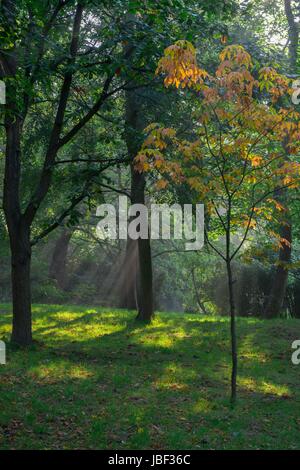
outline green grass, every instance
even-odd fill
[[[7,365],[0,365],[0,449],[259,449],[300,449],[300,367],[291,364],[291,342],[300,338],[300,320],[261,321],[254,319],[238,319],[239,357],[238,402],[235,409],[230,408],[229,399],[230,351],[228,318],[202,317],[196,315],[158,314],[151,325],[141,326],[134,322],[134,312],[83,307],[38,305],[34,309],[34,336],[37,342],[31,349],[13,350],[8,346]],[[11,318],[9,305],[1,305],[0,310],[0,339],[9,340]]]

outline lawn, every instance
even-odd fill
[[[34,336],[37,341],[31,349],[15,351],[8,346],[6,365],[0,365],[0,449],[256,449],[300,449],[300,367],[291,364],[291,342],[300,338],[300,320],[261,321],[256,319],[238,319],[239,357],[238,402],[234,410],[229,405],[230,356],[229,351],[229,324],[227,318],[165,313],[158,314],[150,326],[136,325],[133,312],[87,307],[36,305],[34,309]],[[0,339],[9,340],[11,316],[10,306],[1,304],[0,309]]]

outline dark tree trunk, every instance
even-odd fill
[[[22,226],[22,221],[21,225],[13,231],[14,233],[11,237],[11,265],[12,287],[13,311],[13,323],[11,340],[12,342],[21,346],[26,346],[31,344],[32,340],[31,301],[31,281],[30,277],[31,257],[31,250],[29,230],[28,228]]]
[[[128,240],[127,245],[126,260],[127,264],[124,266],[123,277],[125,276],[125,288],[124,292],[126,300],[126,308],[137,308],[138,312],[137,319],[144,321],[150,321],[154,313],[153,308],[153,288],[152,265],[150,238],[145,239]],[[145,204],[145,180],[144,175],[139,173],[134,170],[134,165],[132,164],[131,202],[134,204]]]
[[[56,280],[59,287],[64,290],[67,289],[68,282],[66,270],[67,258],[69,243],[73,234],[73,230],[69,229],[64,229],[59,237],[56,242],[54,249],[50,266],[49,271],[49,277]]]
[[[125,137],[128,153],[131,160],[131,204],[145,204],[145,175],[135,170],[134,164],[134,160],[141,146],[143,136],[142,132],[146,124],[144,118],[143,99],[142,94],[142,89],[138,90],[126,90],[125,117]],[[137,244],[138,262],[132,264],[131,277],[130,286],[128,283],[126,295],[132,305],[137,292],[138,315],[137,318],[144,321],[150,321],[153,315],[153,290],[152,267],[150,237],[146,240],[138,239]],[[125,54],[129,63],[132,58],[132,48],[129,43],[125,49]],[[132,243],[127,243],[127,250],[131,250]],[[129,27],[132,15],[128,15]],[[130,259],[131,253],[127,252],[127,259]]]
[[[27,346],[32,342],[31,323],[31,286],[30,275],[31,257],[30,228],[20,210],[19,193],[20,169],[20,139],[22,122],[18,119],[14,121],[9,117],[7,117],[5,122],[7,139],[6,144],[6,157],[4,187],[4,196],[3,205],[9,234],[11,255],[11,270],[13,311],[12,342],[22,346]]]
[[[138,312],[137,319],[143,321],[150,321],[154,313],[153,308],[153,289],[152,266],[151,248],[149,235],[147,239],[140,238],[137,240],[138,244],[138,261],[136,277],[137,281],[137,300]],[[145,204],[145,178],[143,174],[135,171],[133,163],[132,168],[131,199],[133,204]]]
[[[297,72],[298,47],[299,45],[299,25],[296,21],[292,8],[291,0],[284,0],[285,8],[285,12],[288,23],[289,31],[289,51],[290,67],[290,71],[294,74],[298,73]]]
[[[13,122],[11,117],[7,117],[5,122],[7,139],[6,144],[6,157],[4,187],[4,198],[3,205],[10,239],[12,291],[13,311],[12,342],[22,346],[27,346],[32,342],[31,323],[31,289],[30,274],[31,256],[30,233],[30,227],[26,222],[20,210],[19,193],[20,169],[20,147],[21,123],[18,118]]]
[[[151,249],[149,239],[138,239],[139,257],[139,275],[138,298],[138,314],[137,319],[146,322],[150,321],[154,314],[153,307],[152,272],[152,268]]]
[[[16,51],[12,49],[10,54],[0,54],[0,79],[12,79],[7,82],[7,89],[5,111],[5,131],[6,135],[5,168],[3,191],[3,207],[9,235],[11,255],[11,268],[12,290],[13,312],[12,341],[21,346],[27,346],[32,342],[31,323],[31,302],[30,279],[31,250],[30,239],[30,226],[25,220],[21,212],[19,190],[20,192],[20,145],[23,122],[21,114],[17,109],[15,98],[17,95],[16,78],[17,68]],[[0,4],[2,25],[6,27],[9,25],[12,31],[16,28],[16,2],[5,0]]]
[[[288,241],[279,249],[279,262],[274,274],[271,288],[265,312],[265,316],[269,318],[279,317],[282,308],[287,286],[288,278],[288,265],[291,258],[292,244],[292,226],[290,220],[285,220],[280,230],[280,237]],[[290,69],[291,73],[297,73],[297,58],[299,42],[299,27],[295,19],[292,9],[291,0],[284,0],[286,17],[288,22],[289,30],[289,51]],[[287,204],[286,198],[287,200],[288,190],[280,191],[275,194],[275,198],[281,203]],[[289,155],[288,142],[285,142],[286,156],[287,162]]]
[[[281,238],[287,241],[283,242],[279,254],[279,261],[278,265],[276,269],[269,296],[267,306],[265,310],[265,314],[266,318],[272,318],[277,317],[280,315],[286,291],[287,284],[288,278],[288,267],[291,257],[292,229],[291,225],[289,223],[285,223],[281,229],[280,234]]]

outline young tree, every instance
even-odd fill
[[[244,246],[255,234],[255,230],[259,225],[266,231],[270,230],[270,223],[275,221],[284,208],[274,197],[275,191],[298,185],[299,163],[295,157],[300,148],[300,134],[299,115],[291,105],[289,81],[270,67],[254,71],[251,58],[242,46],[234,45],[226,47],[220,55],[220,63],[213,76],[197,66],[195,48],[185,40],[167,48],[156,72],[165,74],[164,85],[190,89],[197,103],[193,133],[194,139],[185,140],[178,137],[173,129],[166,129],[154,124],[149,130],[149,134],[137,158],[137,168],[153,169],[160,174],[159,185],[161,189],[174,179],[188,183],[194,195],[194,200],[204,202],[206,209],[206,241],[210,248],[226,262],[230,322],[232,363],[231,386],[231,402],[236,402],[237,372],[238,359],[237,346],[233,262]],[[272,230],[271,235],[280,247],[290,242]],[[294,157],[292,161],[286,161],[286,147]],[[276,104],[279,100],[285,103],[277,113]]]

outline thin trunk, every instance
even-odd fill
[[[232,267],[231,262],[232,262],[230,249],[231,247],[231,227],[232,205],[232,201],[230,196],[228,196],[227,226],[226,231],[226,266],[227,270],[228,290],[229,299],[230,319],[231,347],[232,364],[231,381],[231,403],[234,405],[236,401],[237,391],[237,380],[238,360],[237,349],[236,326],[236,316],[234,294],[233,284],[234,284],[232,273]]]
[[[229,299],[230,313],[230,320],[231,342],[232,363],[231,384],[231,401],[233,404],[236,402],[237,388],[237,375],[238,361],[237,350],[236,327],[236,319],[235,306],[233,286],[233,282],[231,262],[229,259],[226,263],[227,268],[228,284]]]
[[[199,294],[199,290],[196,283],[194,268],[193,268],[191,272],[192,274],[192,278],[195,295],[198,306],[201,312],[202,311],[206,316],[207,314],[204,303],[202,302]]]

